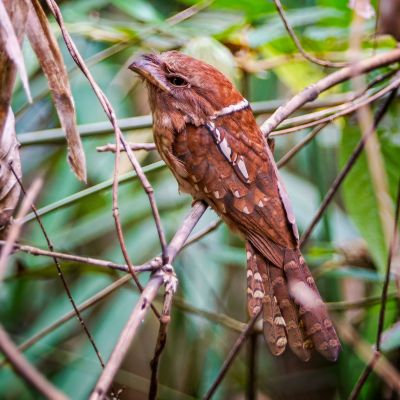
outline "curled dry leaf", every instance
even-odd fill
[[[29,102],[33,101],[32,100],[29,88],[28,79],[21,48],[20,44],[5,6],[2,0],[0,0],[0,44],[1,48],[5,50],[9,57],[15,64],[19,72],[23,86],[27,96]]]
[[[27,26],[27,34],[30,42],[37,56],[43,70],[48,80],[49,85],[61,125],[66,135],[68,146],[68,160],[74,172],[80,180],[86,181],[86,164],[84,151],[76,122],[75,109],[67,73],[61,53],[55,38],[51,31],[47,18],[38,0],[32,0],[32,4],[29,11]]]
[[[19,145],[16,138],[14,116],[10,107],[8,111],[4,128],[1,136],[0,137],[0,229],[7,225],[17,204],[20,193],[20,187],[14,175],[8,166],[12,163],[13,168],[19,178],[21,178],[21,166],[19,154]]]
[[[25,31],[26,19],[28,11],[28,6],[25,0],[0,0],[0,137],[4,126],[8,112],[11,97],[15,82],[17,68],[18,66],[21,77],[21,81],[25,82],[27,93],[29,93],[24,63],[21,53],[20,44]]]
[[[21,167],[19,153],[19,146],[16,138],[14,117],[10,105],[13,88],[15,83],[17,68],[19,68],[22,81],[26,76],[24,64],[19,44],[24,36],[28,7],[26,0],[0,0],[0,229],[3,229],[9,222],[19,199],[20,192],[20,188],[13,174],[8,167],[11,161],[17,176],[21,177]],[[3,35],[9,35],[5,41]],[[25,82],[27,86],[27,78]]]

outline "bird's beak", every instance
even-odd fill
[[[141,56],[133,62],[128,68],[135,72],[141,76],[152,84],[160,89],[165,92],[170,92],[170,88],[166,84],[161,73],[160,72],[160,68],[158,64],[152,61],[151,57],[145,56]]]

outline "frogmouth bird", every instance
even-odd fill
[[[288,346],[300,359],[308,361],[313,347],[329,360],[336,360],[340,349],[340,343],[309,269],[299,249],[298,232],[288,196],[278,172],[271,150],[256,122],[249,104],[225,75],[210,65],[176,51],[170,51],[162,53],[142,55],[129,66],[146,81],[153,118],[154,140],[159,153],[176,178],[181,191],[188,193],[196,200],[204,201],[219,214],[226,224],[245,239],[247,258],[247,287],[248,309],[251,317],[261,312],[265,339],[273,355],[281,355]]]

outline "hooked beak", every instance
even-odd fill
[[[159,67],[155,61],[153,61],[154,57],[150,55],[150,56],[143,55],[134,61],[128,68],[135,72],[141,76],[152,84],[157,87],[163,91],[169,93],[171,89],[166,85],[161,76]]]

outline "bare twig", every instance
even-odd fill
[[[343,319],[334,318],[335,325],[341,337],[347,344],[353,348],[356,355],[368,365],[374,359],[374,371],[386,382],[388,386],[400,392],[400,375],[396,368],[381,354],[377,353],[371,346],[371,345],[363,340],[349,322]]]
[[[114,263],[110,261],[88,257],[80,256],[72,254],[58,252],[54,252],[27,245],[18,244],[14,244],[11,251],[18,251],[37,256],[56,257],[56,258],[83,264],[87,264],[126,272],[129,272],[128,268],[126,264],[120,264]],[[143,264],[145,265],[135,267],[135,271],[136,273],[152,271],[158,267],[147,264]],[[0,240],[0,246],[4,246],[7,241]]]
[[[18,139],[22,146],[65,143],[65,136],[61,128],[57,128],[37,131],[18,134]],[[351,93],[334,94],[304,105],[301,110],[311,110],[320,108],[331,107],[350,101],[355,94]],[[103,122],[99,122],[87,124],[83,124],[78,126],[81,138],[93,137],[94,136],[98,137],[114,133],[113,127],[108,120]],[[121,130],[133,130],[151,128],[152,124],[152,119],[150,115],[139,116],[119,119],[118,124]],[[255,115],[268,114],[272,113],[275,109],[284,104],[281,100],[270,100],[251,103],[252,110]]]
[[[247,338],[251,333],[256,322],[262,311],[261,309],[256,315],[252,317],[252,318],[247,325],[245,330],[241,333],[230,351],[221,368],[216,378],[210,388],[207,392],[203,398],[203,400],[209,400],[212,396],[217,388],[224,378],[226,373],[239,352],[242,346],[245,342]]]
[[[287,164],[299,151],[312,141],[313,138],[326,127],[329,123],[327,122],[319,125],[314,128],[305,138],[290,149],[277,163],[277,167],[280,168]]]
[[[170,272],[161,269],[155,272],[143,291],[138,302],[132,312],[131,316],[124,328],[119,340],[116,345],[104,370],[100,377],[92,394],[89,400],[102,399],[105,397],[114,377],[120,366],[132,341],[136,334],[138,326],[144,318],[158,291],[163,284],[166,283],[166,291],[173,289],[169,287],[171,279],[168,275]],[[171,264],[175,257],[183,246],[189,235],[207,208],[205,204],[201,202],[196,202],[191,211],[175,235],[167,249],[167,259]]]
[[[91,85],[114,129],[116,138],[117,146],[120,142],[127,153],[129,160],[137,174],[142,185],[149,199],[161,246],[163,257],[165,257],[166,247],[166,242],[154,196],[153,189],[132,151],[127,144],[119,127],[113,107],[93,78],[65,27],[62,15],[59,8],[54,0],[45,0],[60,27],[66,45],[73,59],[86,77]],[[115,211],[115,219],[118,220],[118,204],[113,203],[113,208]],[[128,256],[127,263],[131,270],[131,264]],[[124,244],[121,242],[121,248],[124,253]],[[113,201],[116,196],[114,192]],[[121,238],[121,231],[118,236]],[[117,166],[118,160],[115,161]],[[123,255],[126,259],[126,254]]]
[[[257,397],[256,392],[257,394],[257,348],[258,332],[254,331],[250,336],[248,344],[248,371],[247,386],[246,390],[247,394],[246,400],[255,400]]]
[[[350,171],[356,161],[360,155],[364,147],[366,142],[375,132],[376,128],[386,113],[389,106],[396,95],[397,88],[394,88],[380,109],[377,113],[373,124],[368,133],[364,135],[361,139],[345,165],[332,184],[329,190],[316,213],[308,227],[304,233],[300,241],[302,246],[307,241],[316,225],[320,219],[327,207],[330,203],[341,184]],[[400,79],[397,80],[397,85],[400,85]]]
[[[53,400],[66,400],[67,396],[62,393],[48,381],[46,379],[41,373],[24,358],[6,332],[0,324],[0,349],[1,351],[9,361],[13,368],[20,376],[43,396],[48,399]]]
[[[368,72],[377,68],[385,66],[400,61],[400,47],[384,54],[380,54],[354,64],[350,67],[346,67],[329,75],[312,85],[304,89],[303,91],[296,95],[283,106],[279,107],[270,118],[262,124],[261,129],[263,133],[267,136],[286,118],[305,104],[316,99],[319,95],[319,94],[340,83],[360,74]]]
[[[172,303],[173,293],[172,289],[165,292],[164,298],[164,302],[160,323],[156,346],[153,358],[150,363],[151,369],[151,377],[149,390],[149,394],[148,396],[149,400],[154,400],[157,398],[158,384],[158,368],[161,355],[166,345],[168,325],[169,326]]]
[[[328,122],[332,122],[336,119],[343,116],[348,115],[379,99],[398,86],[400,78],[398,76],[396,80],[395,78],[390,84],[378,91],[372,95],[364,98],[360,101],[354,103],[343,109],[343,110],[336,113],[320,119],[303,124],[288,128],[280,129],[271,133],[270,136],[278,136],[286,134],[313,127],[313,126]]]
[[[143,290],[138,302],[134,308],[128,321],[124,328],[114,349],[99,379],[93,392],[90,397],[90,400],[104,399],[111,384],[130,346],[139,326],[143,320],[158,291],[164,282],[163,274],[159,271],[154,274]]]
[[[101,366],[104,367],[104,362],[100,352],[90,332],[79,311],[73,298],[70,290],[61,268],[61,266],[56,256],[52,256],[53,260],[65,291],[69,300],[80,323],[93,348]],[[30,205],[45,239],[48,247],[50,251],[54,252],[54,248],[52,243],[42,222],[40,217],[35,206],[32,201]],[[16,179],[21,188],[22,193],[26,196],[27,194],[21,181],[11,165],[10,164],[10,168]]]
[[[301,44],[289,22],[286,16],[281,3],[280,0],[274,0],[275,5],[285,27],[289,35],[293,41],[298,50],[303,56],[304,58],[313,63],[324,67],[337,68],[341,68],[346,67],[350,63],[342,62],[333,62],[319,59],[307,53],[303,48]]]

